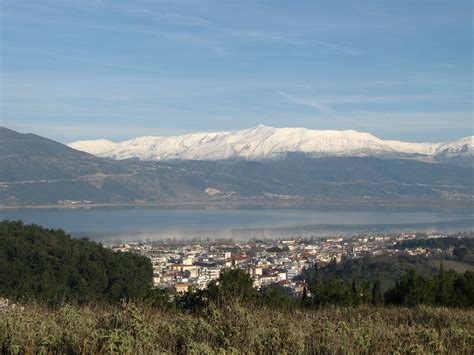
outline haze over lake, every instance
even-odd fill
[[[111,241],[118,240],[127,241],[145,239],[155,240],[169,238],[187,239],[194,238],[232,238],[236,239],[304,237],[332,235],[349,235],[361,233],[375,233],[409,231],[441,232],[446,233],[461,231],[470,231],[474,229],[473,213],[471,209],[407,208],[331,208],[278,210],[256,209],[167,209],[150,208],[102,209],[56,209],[34,210],[24,209],[18,210],[0,211],[0,219],[16,220],[20,219],[27,223],[34,223],[50,228],[61,228],[75,236],[86,236],[97,241]]]

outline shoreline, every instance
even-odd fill
[[[234,210],[257,209],[279,210],[292,209],[318,209],[326,207],[345,208],[405,208],[424,208],[447,209],[465,209],[469,208],[474,209],[474,201],[471,203],[429,203],[427,202],[417,203],[409,201],[395,201],[391,202],[387,201],[374,201],[370,203],[358,201],[349,201],[333,202],[329,201],[301,202],[241,202],[237,201],[233,202],[220,201],[206,202],[197,202],[191,201],[188,202],[139,203],[89,204],[82,203],[67,205],[62,204],[40,205],[8,206],[0,206],[0,212],[5,211],[32,210],[75,210],[108,209],[146,208],[186,210],[187,209],[227,209]]]

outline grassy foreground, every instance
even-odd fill
[[[179,310],[161,310],[129,303],[115,307],[64,306],[53,310],[42,306],[31,304],[22,309],[18,307],[0,312],[0,353],[191,353],[320,353],[385,353],[389,352],[442,353],[474,353],[474,310],[447,309],[421,306],[417,308],[330,308],[306,310],[280,310],[251,308],[237,304],[207,309],[199,315],[190,314]]]

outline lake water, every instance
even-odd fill
[[[230,238],[239,239],[262,238],[281,238],[335,235],[352,235],[362,233],[376,233],[410,231],[441,232],[474,231],[474,215],[471,209],[401,208],[334,208],[321,207],[310,209],[275,210],[249,209],[160,209],[156,208],[96,209],[51,209],[37,210],[29,209],[0,211],[0,219],[15,220],[21,219],[26,223],[34,223],[50,228],[61,228],[75,236],[85,236],[98,241],[121,241],[175,238],[181,239]]]

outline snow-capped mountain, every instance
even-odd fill
[[[460,156],[472,158],[474,149],[474,135],[451,143],[442,144],[438,143],[411,143],[396,141],[385,141],[368,133],[351,130],[340,131],[328,130],[313,130],[302,128],[276,128],[260,125],[254,128],[233,132],[196,133],[178,136],[163,137],[149,136],[140,137],[117,143],[102,139],[98,140],[78,141],[68,144],[72,148],[90,153],[98,156],[119,159],[137,158],[141,160],[209,160],[238,159],[253,160],[278,159],[286,157],[288,153],[298,153],[314,157],[335,156],[352,156],[363,157],[370,156],[392,158],[403,158],[416,157],[434,161],[439,156],[447,159]]]
[[[474,136],[469,136],[450,143],[442,144],[439,146],[434,154],[435,157],[438,162],[451,163],[462,165],[467,165],[474,166]]]
[[[250,161],[241,159],[229,161],[157,161],[115,160],[96,157],[35,134],[17,132],[0,126],[0,204],[13,207],[32,206],[68,206],[72,203],[82,205],[96,204],[101,205],[134,204],[138,205],[175,204],[187,207],[191,204],[220,205],[267,203],[287,206],[305,203],[358,204],[412,204],[472,206],[473,179],[474,167],[427,163],[408,159],[382,159],[347,157],[330,157],[322,159],[293,158]],[[314,151],[317,146],[319,155],[326,143],[334,151],[367,154],[367,147],[386,151],[409,150],[404,144],[391,142],[387,146],[370,135],[350,132],[316,132],[277,130],[260,127],[246,132],[205,135],[164,139],[172,146],[187,152],[186,144],[198,147],[201,151],[215,140],[222,140],[228,146],[232,144],[229,140],[246,138],[254,154],[260,151],[270,154],[274,139],[281,145],[273,151],[304,149]],[[437,148],[442,152],[455,153],[452,149],[460,149],[464,154],[471,140]],[[118,144],[95,140],[95,151],[106,145],[115,149]],[[305,136],[306,142],[280,142],[281,137],[289,140],[288,136],[301,138]],[[432,148],[414,145],[409,152],[424,150]],[[353,140],[359,141],[359,147],[355,149]],[[275,136],[266,132],[274,130]],[[136,139],[143,143],[148,139]],[[214,150],[214,156],[222,157]]]
[[[474,136],[469,136],[471,137],[466,137],[453,142],[439,145],[435,153],[436,156],[442,155],[448,157],[472,157],[474,152],[473,150],[474,142]]]

